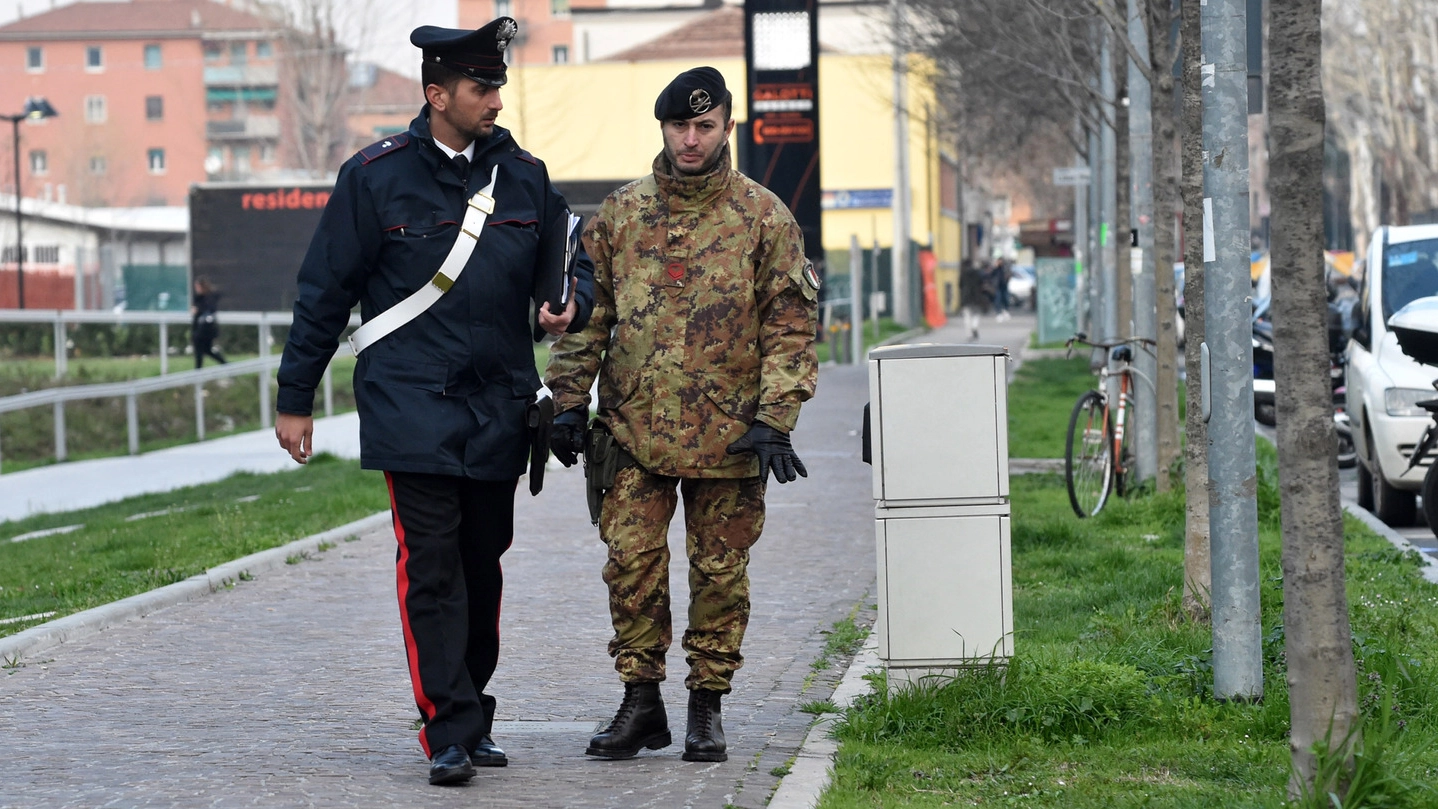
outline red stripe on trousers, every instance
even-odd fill
[[[418,655],[407,610],[407,600],[409,581],[406,566],[409,553],[394,494],[393,482],[387,471],[385,477],[391,500],[394,528],[400,551],[397,563],[397,587],[400,617],[415,700],[426,721],[432,719],[436,711],[434,704],[424,693],[418,665]],[[426,733],[427,728],[422,728],[419,733],[419,740],[427,758],[432,755]]]

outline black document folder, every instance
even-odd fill
[[[548,301],[550,314],[562,314],[568,306],[572,292],[580,235],[579,227],[581,219],[566,209],[561,211],[542,233],[536,259],[534,286],[532,296],[534,307],[533,339],[537,342],[544,338],[545,333],[539,324],[539,308]]]

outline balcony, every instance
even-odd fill
[[[204,71],[204,81],[207,87],[220,86],[273,86],[278,84],[278,70],[276,65],[226,65],[222,66],[205,66]]]
[[[280,122],[276,116],[252,116],[230,120],[213,120],[205,122],[207,138],[211,140],[271,140],[278,139],[280,132]]]

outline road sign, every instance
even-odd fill
[[[1077,186],[1088,185],[1090,181],[1091,171],[1088,166],[1077,166],[1073,167],[1060,167],[1053,169],[1053,184],[1060,186]]]

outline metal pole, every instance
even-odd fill
[[[893,92],[895,108],[894,129],[895,140],[893,198],[893,233],[891,258],[892,298],[890,309],[895,320],[907,327],[912,325],[912,318],[908,252],[910,227],[909,198],[908,117],[906,91],[906,50],[904,0],[890,0],[894,40],[893,65]]]
[[[862,363],[864,355],[863,321],[864,293],[864,279],[862,254],[857,235],[851,234],[849,257],[851,284],[851,361],[856,364]]]
[[[1101,127],[1102,175],[1101,210],[1099,229],[1100,248],[1102,255],[1102,316],[1100,333],[1104,341],[1111,341],[1119,336],[1118,313],[1118,292],[1116,236],[1115,231],[1117,215],[1117,140],[1113,123],[1116,119],[1116,90],[1113,72],[1112,43],[1113,32],[1104,25],[1100,56],[1100,90],[1104,122]]]
[[[7,116],[12,123],[13,135],[13,140],[15,211],[15,217],[17,230],[16,239],[16,256],[18,308],[25,309],[25,303],[23,271],[24,254],[22,228],[21,185],[19,137],[19,122],[25,116]]]
[[[62,313],[56,312],[52,332],[54,344],[55,368],[54,377],[59,380],[67,374],[67,363],[68,353],[66,343],[67,336]]]
[[[1087,323],[1091,313],[1086,304],[1090,284],[1087,246],[1088,218],[1087,201],[1092,178],[1090,173],[1090,182],[1074,186],[1074,215],[1072,225],[1073,242],[1072,249],[1076,284],[1074,301],[1076,310],[1076,322],[1080,331],[1088,331]],[[1089,160],[1084,154],[1077,154],[1075,160],[1075,165],[1079,167],[1088,166]],[[1075,127],[1079,141],[1084,139],[1083,125],[1076,122]]]
[[[53,404],[53,419],[55,450],[55,455],[57,462],[66,460],[67,454],[65,412],[64,401],[58,401]]]
[[[1157,340],[1156,287],[1154,261],[1154,224],[1152,95],[1151,86],[1137,63],[1131,58],[1127,60],[1129,106],[1128,127],[1131,161],[1131,225],[1138,232],[1138,246],[1131,251],[1130,268],[1132,275],[1132,317],[1134,336]],[[1137,480],[1141,482],[1154,479],[1157,473],[1158,459],[1157,435],[1158,418],[1155,388],[1143,379],[1156,384],[1158,365],[1156,354],[1149,350],[1138,349],[1135,355],[1135,366],[1143,376],[1135,387],[1135,420],[1137,447]],[[1128,0],[1128,38],[1140,54],[1149,54],[1148,36],[1142,10],[1148,1]]]
[[[1102,161],[1101,138],[1099,128],[1089,128],[1088,133],[1088,152],[1091,171],[1087,202],[1088,222],[1085,237],[1090,259],[1088,277],[1088,309],[1087,334],[1098,337],[1102,332],[1103,281],[1104,276],[1102,251],[1098,232],[1102,222],[1102,173],[1105,167]]]
[[[263,430],[271,427],[270,379],[271,371],[267,365],[260,370],[258,379],[260,422]],[[259,356],[266,359],[269,355],[269,344],[270,330],[267,313],[262,313],[260,318],[259,333]]]
[[[1263,693],[1256,493],[1256,459],[1253,418],[1249,253],[1249,183],[1247,117],[1246,0],[1208,0],[1201,6],[1202,52],[1207,62],[1202,65],[1204,197],[1205,346],[1209,359],[1205,398],[1209,403],[1208,445],[1211,543],[1213,660],[1215,697],[1225,700],[1258,700]]]
[[[202,383],[196,383],[194,387],[194,396],[196,420],[196,441],[205,441],[205,421],[204,398],[204,388]]]
[[[159,343],[160,373],[161,377],[168,374],[168,324],[162,321],[159,325]]]
[[[137,394],[133,390],[126,395],[126,412],[128,447],[129,455],[139,455],[139,431],[137,405]]]

